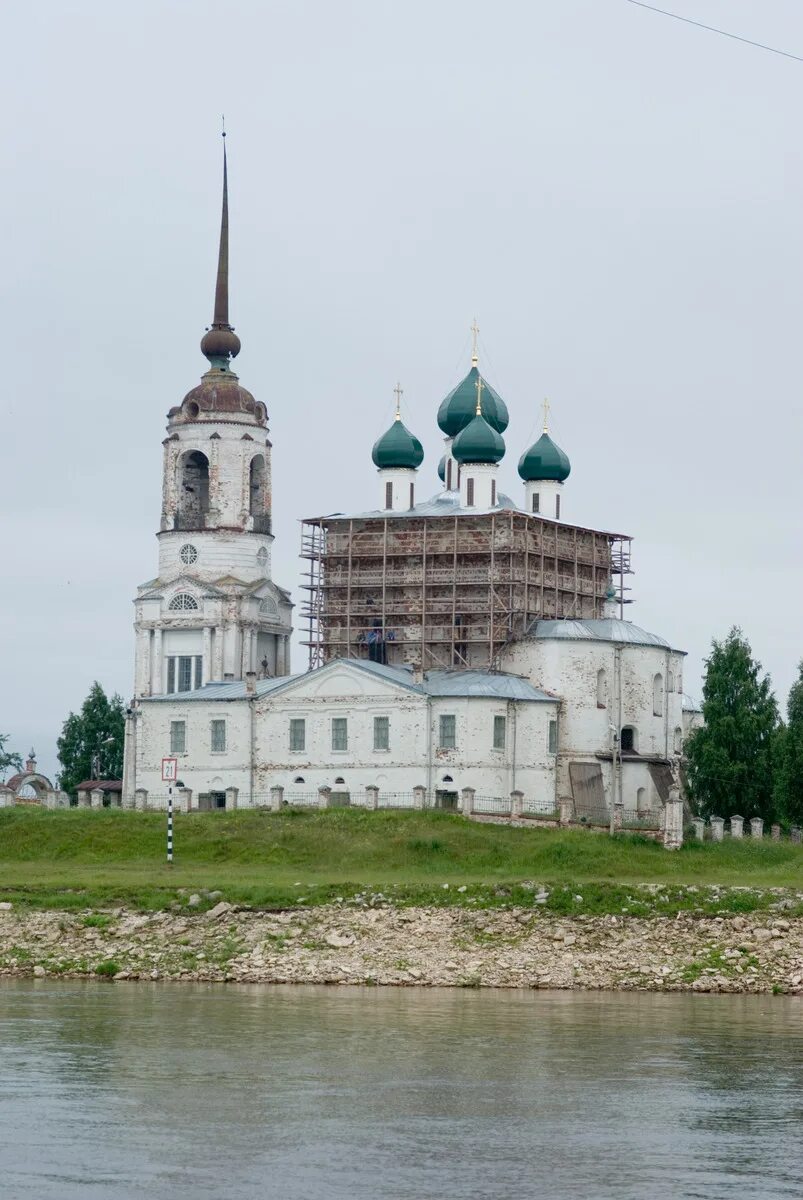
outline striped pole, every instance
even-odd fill
[[[168,806],[167,829],[167,862],[172,865],[173,859],[173,791],[172,786],[168,786]]]

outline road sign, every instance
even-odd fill
[[[177,776],[177,758],[173,757],[166,757],[162,759],[162,782],[168,783],[172,784],[176,782]]]

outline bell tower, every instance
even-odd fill
[[[241,385],[231,365],[242,345],[229,320],[228,262],[229,245],[227,158],[224,140],[222,209],[213,320],[200,342],[209,367],[198,384],[167,414],[167,436],[163,442],[163,482],[157,577],[139,588],[135,601],[136,658],[135,696],[192,691],[210,682],[243,679],[249,671],[266,678],[290,673],[291,605],[289,593],[271,580],[271,448],[266,407]]]

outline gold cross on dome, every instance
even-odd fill
[[[475,317],[471,325],[472,341],[472,355],[471,359],[472,365],[475,368],[478,364],[478,348],[479,328]]]
[[[477,396],[476,415],[482,415],[482,407],[481,398],[483,387],[483,382],[481,376],[479,376],[476,385]]]
[[[393,391],[396,398],[395,416],[395,420],[400,421],[401,419],[400,411],[401,399],[404,392],[399,381]]]
[[[546,397],[543,402],[543,433],[548,433],[548,418],[551,406],[549,401]]]

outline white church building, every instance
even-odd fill
[[[135,692],[127,713],[123,805],[163,807],[162,758],[177,757],[180,801],[186,809],[311,803],[456,807],[602,823],[615,811],[621,824],[656,824],[676,775],[684,736],[683,651],[625,619],[631,571],[629,537],[567,522],[564,496],[571,463],[546,431],[518,460],[523,492],[518,503],[497,490],[498,465],[506,451],[507,406],[479,372],[476,344],[470,370],[437,409],[446,449],[438,468],[441,490],[423,501],[417,495],[424,450],[399,417],[373,447],[378,505],[363,512],[308,519],[304,524],[305,600],[300,612],[310,669],[290,673],[291,598],[271,577],[271,448],[266,407],[241,386],[231,364],[241,345],[229,321],[226,157],[214,321],[200,343],[210,368],[167,417],[157,575],[139,587],[135,600]]]

